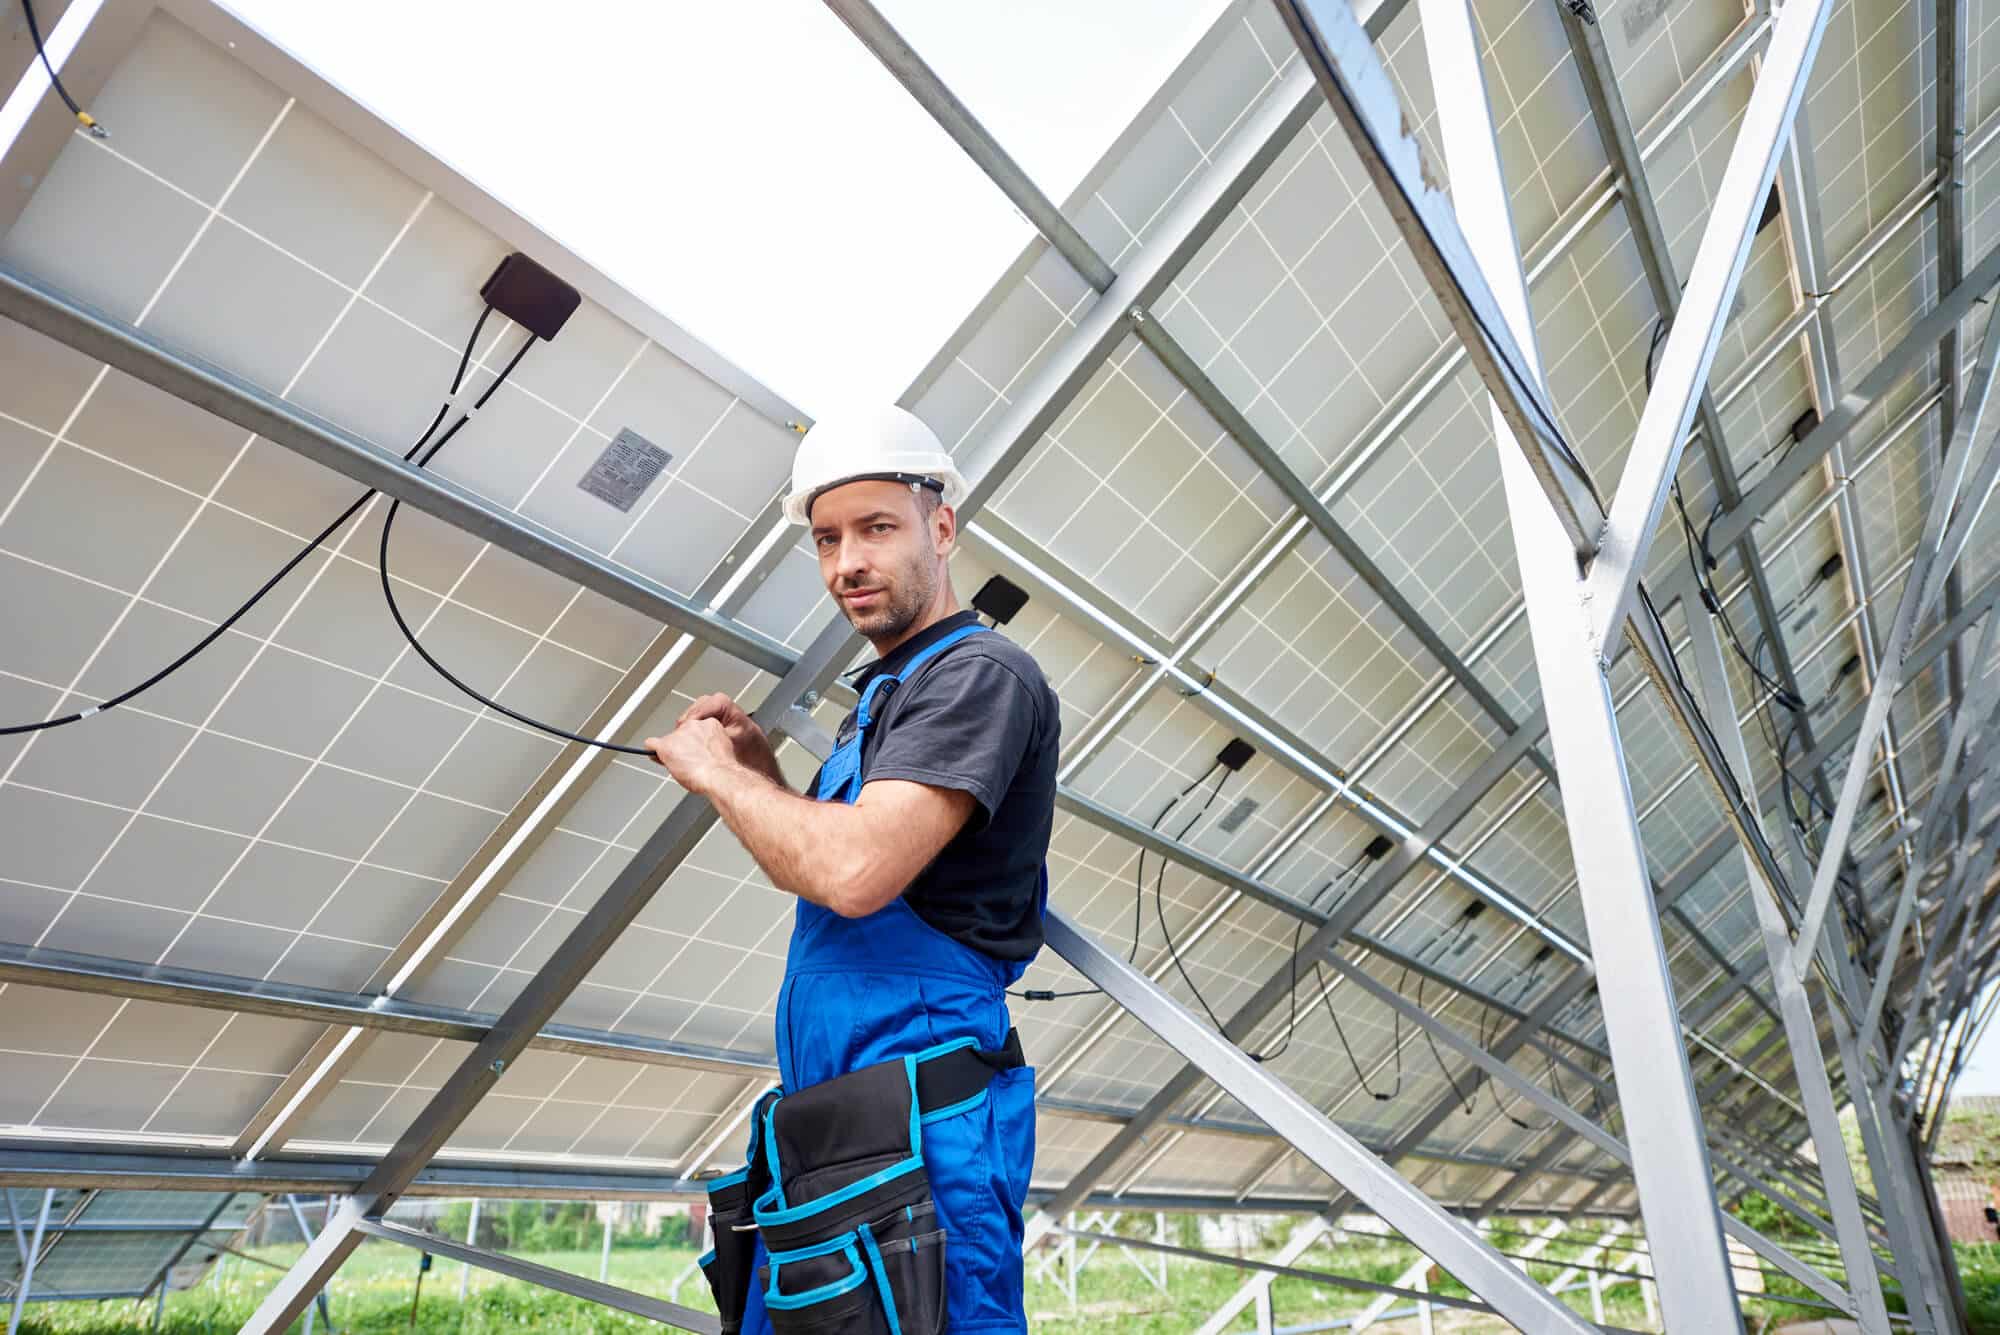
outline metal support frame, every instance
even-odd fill
[[[1458,1055],[1465,1058],[1496,1081],[1621,1164],[1630,1167],[1633,1157],[1626,1144],[1499,1058],[1347,961],[1335,959],[1331,966],[1350,981]],[[1721,1218],[1724,1230],[1779,1268],[1829,1300],[1847,1308],[1848,1296],[1801,1260],[1731,1215]]]
[[[1384,1295],[1392,1299],[1428,1300],[1438,1305],[1476,1313],[1508,1315],[1488,1302],[1424,1294],[1420,1291],[1328,1272],[1204,1251],[1167,1244],[1063,1227],[1057,1230],[1067,1237],[1085,1239],[1131,1249],[1149,1251],[1255,1272],[1275,1278],[1290,1278],[1322,1286]],[[1547,1294],[1547,1302],[1571,1320],[1562,1326],[1532,1325],[1520,1328],[1533,1331],[1574,1330],[1595,1331]],[[1269,1286],[1253,1293],[1252,1301],[1261,1305],[1269,1302]],[[1503,1268],[1513,1272],[1518,1280],[1530,1287],[1539,1288],[1503,1262]]]
[[[1345,0],[1280,0],[1278,8],[1301,52],[1425,276],[1531,466],[1533,474],[1576,556],[1586,560],[1598,550],[1596,507],[1583,480],[1572,467],[1544,387],[1524,356],[1520,333],[1502,318],[1502,309],[1453,212],[1453,202],[1425,172],[1420,145],[1372,43]]]
[[[1603,148],[1616,173],[1626,219],[1660,318],[1671,325],[1683,299],[1667,237],[1646,175],[1644,158],[1619,89],[1615,70],[1597,23],[1565,8],[1563,26]],[[1772,647],[1776,679],[1787,689],[1799,695],[1795,668],[1765,572],[1765,560],[1755,533],[1745,533],[1735,547],[1747,578],[1757,619]],[[1704,383],[1697,403],[1699,431],[1704,457],[1719,502],[1726,507],[1740,504],[1741,490],[1727,443],[1715,392]],[[1815,744],[1809,718],[1801,718],[1801,735],[1808,752]]]
[[[55,1193],[53,1188],[44,1191],[31,1236],[22,1252],[21,1265],[21,1277],[16,1287],[6,1335],[17,1335],[22,1315],[31,1292],[34,1273],[41,1252]],[[11,1189],[8,1193],[9,1212],[13,1219],[18,1244],[20,1240],[21,1228],[18,1215],[14,1213]]]
[[[1663,1262],[1661,1300],[1669,1327],[1718,1331],[1740,1328],[1691,1075],[1678,1037],[1679,1018],[1606,679],[1609,640],[1621,629],[1692,416],[1776,161],[1830,6],[1802,1],[1783,13],[1773,38],[1774,68],[1756,88],[1698,254],[1682,317],[1668,337],[1661,368],[1594,553],[1575,550],[1560,514],[1543,506],[1543,490],[1530,469],[1534,448],[1495,407],[1494,423],[1544,700],[1564,702],[1550,713],[1550,730],[1565,789],[1565,816],[1597,966],[1620,980],[1618,988],[1598,990],[1650,1239]],[[1470,14],[1463,0],[1432,0],[1424,8],[1424,32],[1458,218],[1472,219],[1467,260],[1493,281],[1515,343],[1535,359],[1533,325]],[[1596,557],[1581,579],[1576,572],[1578,554]],[[1658,663],[1664,644],[1645,655]],[[1527,370],[1540,382],[1538,359]]]
[[[1275,1272],[1260,1272],[1247,1279],[1239,1289],[1210,1315],[1196,1331],[1194,1335],[1222,1335],[1246,1307],[1255,1305],[1262,1294],[1267,1300],[1270,1287],[1277,1276]],[[1298,1224],[1272,1259],[1276,1266],[1292,1267],[1334,1228],[1323,1215],[1313,1215]]]
[[[1790,968],[1792,940],[1779,905],[1780,888],[1765,881],[1755,863],[1746,857],[1745,868],[1800,1093],[1803,1099],[1850,1290],[1848,1301],[1864,1335],[1889,1335],[1889,1318],[1874,1266],[1875,1260],[1848,1159],[1833,1089],[1827,1073],[1818,1025],[1804,979]],[[1690,607],[1689,623],[1700,681],[1723,750],[1738,773],[1752,773],[1713,617],[1694,614]],[[1758,821],[1759,813],[1751,810],[1745,817]]]
[[[1904,660],[1921,619],[1943,587],[1937,572],[1948,555],[1940,548],[1955,505],[1990,387],[1994,357],[2000,356],[2000,323],[1990,319],[1980,361],[1985,374],[1976,374],[1968,389],[1978,388],[1978,399],[1969,401],[1960,417],[1909,573],[1903,585],[1860,736],[1851,757],[1825,838],[1793,954],[1792,968],[1802,976],[1818,949],[1819,935],[1847,849],[1865,783],[1873,765],[1874,743],[1888,721],[1889,708],[1906,675]],[[1892,923],[1885,959],[1892,959],[1900,939],[1901,923]],[[1880,996],[1879,982],[1862,1024],[1865,1033]],[[1989,449],[1989,456],[2000,465],[2000,449]],[[1912,881],[1906,888],[1906,896],[1915,889]]]
[[[1497,378],[1501,383],[1498,387],[1503,404],[1511,408],[1515,417],[1528,417],[1537,408],[1543,409],[1543,419],[1552,425],[1552,419],[1546,419],[1545,391],[1538,385],[1538,377],[1531,377],[1529,371],[1524,369],[1524,362],[1506,361],[1510,353],[1518,353],[1518,349],[1507,348],[1504,330],[1496,336],[1494,329],[1487,328],[1484,338],[1473,337],[1468,340],[1475,348],[1475,360],[1481,362],[1482,373],[1488,377],[1489,388]],[[997,447],[999,452],[997,456],[989,449],[987,460],[995,465],[1018,457],[1025,444],[1034,438],[1039,429],[1036,425],[1036,414],[1047,410],[1048,416],[1042,419],[1043,424],[1052,417],[1055,410],[1047,407],[1048,403],[1053,400],[1059,401],[1063,397],[1058,386],[1057,393],[1048,400],[1039,395],[1030,395],[1026,401],[1027,407],[1017,413],[1010,419],[1019,428],[1019,432],[1011,442],[1002,441]],[[1456,307],[1449,297],[1446,302],[1448,308],[1453,309],[1459,317],[1461,332],[1464,332],[1466,318],[1476,319],[1480,312],[1481,295],[1477,289],[1478,285],[1479,272],[1478,268],[1471,268],[1472,286],[1475,290],[1467,290],[1468,281],[1464,275],[1456,272],[1442,274],[1432,273],[1433,283],[1442,283],[1455,287],[1459,294],[1459,303]],[[484,536],[491,538],[491,534],[476,526],[482,522],[501,522],[500,517],[470,514],[468,523],[468,513],[478,511],[477,497],[453,497],[447,492],[440,496],[431,497],[434,505],[445,510],[451,510],[455,507],[460,507],[460,517],[450,522],[459,522]],[[1562,476],[1552,479],[1547,476],[1539,476],[1537,486],[1550,489],[1559,515],[1574,501],[1573,487],[1567,487],[1563,479],[1569,477],[1565,469]],[[557,568],[562,562],[574,560],[576,554],[562,552],[560,543],[552,543],[546,548],[537,548],[534,553],[529,555],[529,559],[538,560],[545,564],[556,562],[551,568]],[[314,437],[310,431],[300,438],[307,442],[308,448],[304,451],[311,455],[314,450],[326,451],[332,449],[344,451],[349,449],[349,443],[334,438],[332,445],[328,444],[327,440]],[[398,478],[384,473],[384,489],[389,490],[392,495],[401,495],[398,487],[417,487],[421,490],[418,481],[409,477]],[[383,466],[381,460],[369,460],[365,456],[355,456],[358,462],[351,461],[353,467],[366,472],[371,469],[377,469]],[[690,633],[696,634],[702,641],[715,643],[716,626],[706,626],[699,628],[690,627]],[[676,614],[684,617],[691,616],[712,616],[708,609],[700,608],[691,604],[687,607],[674,609]],[[1182,259],[1198,242],[1195,231],[1191,230],[1183,234]],[[1258,152],[1276,152],[1272,145],[1280,141],[1282,137],[1275,134],[1259,143]],[[1544,468],[1553,467],[1560,468],[1561,462],[1559,458],[1552,465],[1545,451],[1535,456],[1535,462]],[[518,1032],[521,1028],[518,1022],[514,1026],[520,1042],[524,1044],[537,1039],[535,1031]],[[1297,123],[1298,111],[1296,107],[1282,115],[1274,115],[1271,119]],[[1101,342],[1111,327],[1107,324],[1092,330],[1091,336]],[[679,624],[657,606],[649,606],[643,609],[664,617],[671,624]],[[753,650],[771,652],[771,645],[757,645],[754,638],[746,642]],[[725,630],[736,625],[725,618],[717,617],[713,619]],[[982,485],[987,483],[993,476],[1005,470],[997,467],[981,478]],[[481,1036],[481,1051],[489,1046],[494,1034],[485,1034]],[[788,653],[774,660],[780,667],[789,666],[790,662]],[[1799,5],[1787,8],[1786,15],[1788,18],[1793,12],[1803,11],[1806,7],[1803,1]],[[1576,540],[1580,536],[1577,531],[1567,534],[1571,540],[1570,545],[1581,550]],[[6,290],[4,282],[0,282],[0,306],[5,306]],[[370,1228],[393,1227],[376,1224],[371,1221],[365,1221],[357,1226]],[[527,539],[518,539],[531,548],[535,546],[533,539],[539,536],[531,533]],[[1143,303],[1135,303],[1126,309],[1135,314],[1143,310]],[[1168,279],[1177,269],[1177,265],[1173,265],[1161,271]],[[433,508],[414,496],[408,496],[412,503],[427,508]],[[1419,198],[1414,206],[1418,214],[1423,214],[1423,201]],[[1524,745],[1529,755],[1535,755],[1532,751],[1532,735]],[[1071,372],[1073,376],[1079,373],[1081,368],[1078,363],[1071,363]],[[1587,983],[1588,975],[1580,972],[1577,976],[1580,985]],[[508,1016],[503,1018],[499,1026],[495,1027],[495,1034],[501,1028],[506,1028]],[[1453,661],[1449,659],[1440,659],[1445,662],[1448,673],[1453,668]],[[1106,282],[1093,284],[1103,289],[1112,285],[1108,279]],[[1489,291],[1483,297],[1489,303],[1496,300]],[[1143,331],[1152,322],[1139,322],[1137,327]],[[261,425],[255,425],[250,429],[263,431],[267,434],[271,434]],[[638,606],[630,597],[619,599],[630,605]],[[1393,877],[1383,884],[1384,891],[1395,882]],[[1087,350],[1080,362],[1087,363],[1091,360]],[[508,542],[503,541],[498,545],[507,546],[511,550],[517,549]],[[1232,205],[1233,201],[1223,203],[1219,206],[1225,210]],[[1522,334],[1528,346],[1532,348],[1532,339]],[[1748,539],[1748,527],[1746,522],[1742,537]],[[1398,218],[1399,223],[1405,223],[1406,229],[1409,225],[1399,213]],[[1251,137],[1246,137],[1244,143],[1249,144],[1256,141]],[[1218,196],[1211,200],[1211,208],[1220,200]],[[982,497],[990,492],[990,486],[981,491]],[[643,596],[653,596],[653,591],[642,591]],[[1228,179],[1235,180],[1244,180],[1242,174]],[[730,652],[741,652],[742,645],[740,644]],[[1291,95],[1296,91],[1289,88],[1282,90]],[[768,670],[779,670],[759,662],[759,666],[766,666]],[[314,424],[309,423],[308,426],[324,427],[324,423]],[[1517,1033],[1525,1041],[1525,1034],[1517,1029]],[[1247,155],[1253,158],[1257,155],[1246,150]],[[1315,942],[1320,940],[1320,933],[1315,933]],[[1522,1030],[1529,1030],[1532,1025],[1523,1025]],[[1108,306],[1112,303],[1108,300],[1099,306]],[[1125,291],[1138,284],[1127,284]],[[1378,15],[1382,8],[1391,8],[1383,5],[1377,9]],[[1735,516],[1740,511],[1732,510],[1731,517]],[[510,1009],[509,1017],[514,1017],[514,1011]],[[778,646],[777,652],[782,653],[782,646]],[[1753,881],[1755,880],[1754,863],[1753,859]],[[612,894],[607,893],[606,899],[612,898]],[[1571,524],[1571,529],[1577,529],[1577,525]],[[837,4],[835,8],[848,8]],[[1419,246],[1419,254],[1423,254],[1423,249]],[[1737,261],[1740,267],[1741,258],[1740,254]],[[1306,510],[1309,519],[1312,511]],[[1697,376],[1697,383],[1704,377]],[[1529,423],[1530,429],[1534,429],[1533,423]],[[625,878],[621,877],[620,884],[624,883]],[[440,1092],[440,1098],[444,1098],[444,1092]],[[1537,1007],[1538,1015],[1543,1008]],[[1531,1015],[1529,1019],[1533,1021],[1536,1017]],[[421,1158],[416,1166],[421,1167]],[[1796,90],[1792,97],[1796,101]],[[977,122],[970,122],[975,128]],[[1254,178],[1254,171],[1248,174]],[[782,721],[775,726],[782,727]],[[1161,277],[1162,284],[1167,279]],[[341,471],[351,471],[348,467]],[[750,661],[758,661],[753,656]],[[427,1239],[425,1246],[431,1245]],[[1055,217],[1060,220],[1059,212]],[[0,275],[0,279],[4,279],[5,275]],[[129,355],[122,351],[120,355]],[[1894,962],[1885,960],[1885,964]],[[1273,99],[1275,104],[1280,99]],[[1232,1023],[1232,1030],[1237,1027]],[[1038,224],[1043,220],[1037,218]],[[1101,360],[1101,352],[1097,355]],[[435,1246],[431,1250],[439,1250]],[[1549,487],[1553,480],[1554,486]],[[1517,760],[1520,754],[1516,752]],[[1534,756],[1538,761],[1540,756]],[[438,1139],[442,1141],[441,1133]],[[674,815],[682,814],[677,811]],[[1288,19],[1292,16],[1288,12]],[[1268,162],[1268,155],[1264,160]],[[476,1093],[471,1096],[477,1098]],[[460,1074],[464,1074],[463,1068]],[[393,1195],[393,1191],[387,1194]]]

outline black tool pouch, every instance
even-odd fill
[[[770,1260],[758,1277],[773,1328],[782,1335],[941,1335],[946,1325],[944,1233],[939,1228],[923,1161],[916,1057],[871,1066],[782,1098],[765,1111],[763,1155],[773,1182],[754,1209]]]
[[[752,1109],[752,1150],[745,1168],[712,1181],[708,1186],[709,1214],[713,1248],[697,1262],[716,1300],[723,1335],[736,1335],[740,1331],[755,1273],[756,1228],[753,1203],[769,1186],[769,1177],[755,1148],[764,1110],[780,1096],[774,1088]]]
[[[940,1335],[946,1328],[945,1233],[939,1226],[922,1152],[923,1117],[947,1116],[983,1094],[995,1074],[1025,1064],[1018,1036],[1010,1032],[1003,1047],[988,1052],[963,1039],[870,1067],[786,1095],[774,1090],[754,1108],[748,1167],[712,1182],[709,1191],[716,1246],[700,1263],[717,1297],[724,1335],[739,1332],[752,1281],[760,1285],[773,1329],[781,1335]],[[757,1233],[761,1233],[770,1261],[751,1275]]]

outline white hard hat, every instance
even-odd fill
[[[843,483],[865,480],[894,480],[919,485],[927,481],[938,485],[943,505],[958,507],[970,489],[934,432],[913,414],[893,404],[842,411],[818,421],[803,438],[795,456],[791,487],[782,504],[787,521],[807,525],[812,501],[825,491]]]

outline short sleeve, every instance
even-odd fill
[[[869,763],[863,780],[898,779],[970,793],[982,808],[975,827],[983,829],[1003,801],[1031,747],[1039,724],[1040,704],[1033,689],[1013,669],[985,653],[965,652],[948,656],[909,686],[910,694],[899,702]]]

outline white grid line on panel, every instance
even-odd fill
[[[315,756],[216,728],[195,724],[133,704],[119,706],[122,713],[154,720],[179,728],[190,728],[197,737],[213,737],[273,755],[312,763]],[[502,817],[507,810],[382,775],[320,758],[320,769],[361,777],[462,808]],[[419,698],[476,721],[482,720],[525,736],[543,735],[501,716],[484,715],[480,708],[452,704],[389,681],[380,683],[385,690]],[[367,674],[247,632],[231,632],[265,649],[367,680]],[[139,808],[13,779],[4,781],[8,786],[131,813]],[[15,681],[62,695],[63,688],[55,683],[0,668],[0,679]],[[221,833],[234,833],[200,822],[146,811],[150,818]],[[624,847],[614,841],[581,831],[572,831],[587,842]],[[259,842],[311,852],[323,851],[262,837]],[[409,870],[405,874],[437,881],[445,878]],[[146,599],[141,604],[175,610]],[[352,860],[339,854],[325,852],[325,856]],[[22,560],[26,563],[53,569],[39,562]],[[0,555],[15,555],[0,548]]]

